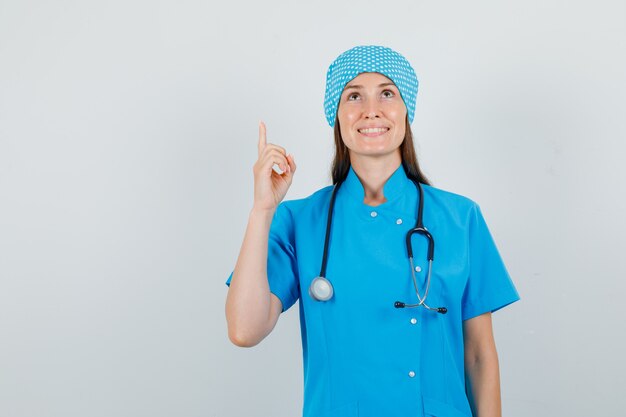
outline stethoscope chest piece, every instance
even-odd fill
[[[319,276],[314,278],[310,285],[309,290],[309,294],[314,300],[319,301],[327,301],[332,298],[334,293],[332,284],[325,277]]]

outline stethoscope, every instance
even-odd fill
[[[406,244],[414,287],[419,302],[415,304],[408,304],[398,301],[393,304],[395,308],[405,308],[423,307],[429,310],[444,314],[447,312],[447,308],[443,307],[432,308],[425,303],[428,295],[431,280],[432,264],[434,257],[434,239],[432,235],[423,224],[423,203],[424,199],[422,186],[419,182],[411,178],[417,189],[419,194],[418,211],[416,226],[408,231],[406,237]],[[332,223],[333,212],[336,195],[343,181],[340,181],[334,187],[331,196],[328,213],[324,246],[321,269],[319,276],[313,279],[309,288],[309,294],[313,300],[320,301],[328,301],[334,296],[334,289],[331,283],[326,277],[326,270],[328,254],[330,234]],[[422,298],[418,288],[413,259],[413,253],[411,239],[414,234],[422,235],[427,238],[428,242],[427,258],[428,262],[428,269],[425,290]]]

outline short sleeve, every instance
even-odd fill
[[[494,312],[520,299],[519,295],[507,271],[503,261],[499,253],[478,205],[474,205],[470,213],[469,220],[468,238],[469,248],[469,276],[463,296],[462,305],[462,319],[466,320],[488,312]]]
[[[287,310],[298,300],[300,293],[298,281],[298,272],[296,254],[295,250],[294,225],[292,214],[288,207],[281,203],[275,212],[270,229],[268,244],[267,272],[270,291],[280,299],[282,304],[283,312]],[[232,271],[225,285],[230,285],[233,274]]]

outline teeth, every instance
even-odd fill
[[[382,133],[387,131],[389,129],[387,128],[367,128],[365,129],[360,129],[359,132],[367,134],[374,133]]]

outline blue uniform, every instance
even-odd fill
[[[307,294],[310,283],[320,272],[328,209],[332,186],[326,187],[303,199],[282,202],[277,209],[271,225],[267,268],[270,289],[282,302],[284,312],[299,299],[304,371],[304,417],[376,417],[392,415],[462,417],[472,416],[465,390],[464,357],[462,322],[483,313],[496,311],[520,298],[506,270],[478,206],[467,198],[425,185],[423,223],[436,240],[430,291],[426,303],[432,307],[447,307],[447,314],[440,314],[421,308],[394,309],[394,301],[417,303],[405,243],[406,232],[416,225],[418,192],[401,165],[385,184],[383,192],[387,202],[375,207],[364,204],[364,189],[352,168],[337,194],[331,234],[326,276],[334,288],[334,297],[326,302],[315,301]],[[428,267],[426,259],[427,239],[415,234],[412,239],[415,265],[422,267],[417,277],[422,296]]]

